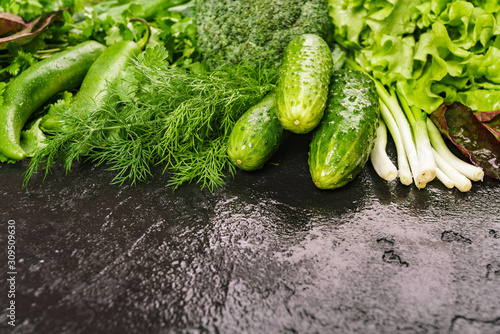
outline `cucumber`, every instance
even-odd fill
[[[298,134],[308,133],[318,125],[322,118],[328,93],[328,88],[333,66],[333,59],[328,45],[321,37],[311,34],[304,34],[293,39],[286,48],[281,68],[277,88],[277,117],[285,129]]]
[[[311,139],[308,163],[313,182],[319,189],[335,189],[343,186],[353,179],[362,169],[366,163],[373,147],[380,116],[380,112],[378,98],[373,81],[366,75],[361,72],[353,70],[342,70],[334,73],[331,80],[329,96],[325,110],[325,114],[320,124]]]
[[[252,171],[262,168],[265,163],[275,152],[278,148],[284,137],[285,133],[275,114],[275,93],[271,92],[264,99],[244,113],[236,123],[228,139],[228,147],[227,151],[230,161],[239,168],[248,171]]]

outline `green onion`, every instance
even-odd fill
[[[482,181],[484,176],[482,168],[475,166],[464,161],[455,156],[449,149],[443,139],[440,132],[433,122],[429,119],[427,119],[427,124],[429,132],[429,136],[432,144],[436,151],[442,157],[459,172],[468,178],[473,181]]]
[[[433,153],[438,167],[441,172],[449,179],[456,188],[462,192],[465,192],[470,190],[472,186],[471,182],[469,179],[459,172],[445,159],[435,150],[433,148]]]
[[[420,182],[428,183],[434,179],[436,175],[436,162],[433,155],[432,148],[428,134],[426,122],[427,117],[426,113],[421,113],[421,117],[416,120],[414,124],[415,141],[417,150],[419,165],[419,172],[417,178]]]
[[[383,179],[387,181],[393,181],[398,175],[398,171],[396,166],[392,162],[387,154],[386,150],[387,140],[387,128],[382,118],[376,131],[376,136],[373,148],[370,155],[370,159],[373,166],[378,175]]]
[[[388,108],[395,121],[402,140],[412,175],[417,188],[421,189],[425,187],[425,182],[421,182],[419,175],[419,164],[417,152],[415,145],[413,141],[413,137],[409,123],[393,91],[392,90],[390,95],[381,83],[375,80],[375,85],[379,95]]]
[[[443,183],[446,187],[450,189],[454,188],[455,185],[453,181],[438,167],[436,167],[436,178]]]
[[[397,159],[399,170],[398,175],[399,173],[400,182],[405,185],[409,185],[413,183],[412,179],[412,175],[406,154],[405,148],[400,134],[396,123],[390,111],[383,101],[380,101],[380,105],[382,118],[387,126],[390,132],[396,147],[397,155]]]

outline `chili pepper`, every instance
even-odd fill
[[[146,31],[143,37],[137,43],[133,41],[120,41],[108,47],[98,58],[92,65],[84,79],[80,88],[74,99],[75,102],[86,100],[96,103],[99,106],[107,93],[106,87],[118,80],[125,69],[130,63],[132,59],[138,55],[142,51],[149,40],[150,34],[150,29],[149,24],[145,20],[137,18],[132,18],[128,21],[141,21],[146,27]]]
[[[54,91],[52,95],[45,94],[46,98],[28,112],[14,112],[23,114],[23,118],[17,121],[14,132],[10,136],[4,135],[0,126],[0,153],[14,160],[20,160],[26,156],[19,144],[20,133],[29,116],[39,107],[51,97],[61,91],[77,88],[81,84],[80,88],[75,97],[75,102],[89,100],[95,103],[100,104],[107,93],[106,86],[111,83],[115,82],[133,57],[138,55],[149,41],[150,31],[149,25],[145,20],[132,18],[130,21],[140,21],[146,25],[146,34],[136,43],[132,41],[122,41],[114,44],[107,48],[96,42],[86,42],[81,44],[91,43],[99,46],[99,52],[92,58],[92,62],[84,65],[74,59],[72,60],[79,68],[85,70],[77,75],[69,67],[59,64],[59,67],[63,67],[65,71],[68,71],[67,76],[76,79],[71,86],[67,85],[58,85],[58,90]],[[62,122],[56,117],[49,116],[42,119],[41,127],[46,131],[57,131]],[[51,73],[46,73],[43,80],[44,86],[55,86],[56,83],[64,80]],[[27,91],[22,98],[29,99],[31,95],[37,94],[37,89]],[[6,148],[2,149],[2,141],[7,141]],[[52,57],[61,58],[62,53]],[[9,141],[3,139],[3,137],[10,137]],[[0,121],[1,119],[3,109],[0,113]],[[60,77],[64,74],[57,72]],[[7,128],[5,133],[9,133]]]
[[[26,154],[20,145],[20,137],[22,129],[29,118],[34,112],[51,98],[60,92],[77,88],[82,82],[92,64],[105,49],[104,45],[94,41],[88,41],[79,44],[69,49],[41,61],[31,66],[8,84],[3,94],[4,102],[0,107],[0,153],[6,157],[15,160],[20,160],[26,157]]]
[[[139,21],[146,26],[146,31],[143,37],[137,43],[133,41],[120,41],[108,47],[97,59],[90,68],[74,98],[74,103],[88,102],[96,104],[98,106],[102,105],[103,100],[108,93],[107,86],[119,80],[122,73],[130,63],[132,59],[138,55],[145,47],[149,40],[150,34],[150,27],[147,21],[139,18],[130,18],[129,21]],[[63,121],[56,115],[52,115],[48,114],[42,119],[40,127],[47,131],[58,132],[61,128]]]

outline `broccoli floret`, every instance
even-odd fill
[[[296,36],[307,33],[317,34],[328,41],[333,31],[333,25],[329,16],[327,0],[198,0],[196,4],[196,22],[198,37],[198,48],[210,67],[217,67],[217,64],[226,63],[236,64],[242,61],[247,61],[251,64],[256,66],[264,64],[274,66],[280,66],[283,53],[288,43]]]

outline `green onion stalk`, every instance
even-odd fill
[[[377,130],[377,138],[370,157],[373,166],[378,175],[385,180],[391,181],[398,177],[401,183],[405,185],[415,184],[418,189],[423,189],[430,182],[437,178],[447,188],[456,188],[462,192],[468,192],[472,186],[472,181],[482,181],[484,176],[482,168],[473,165],[459,158],[452,153],[446,144],[439,130],[425,112],[414,106],[410,106],[406,99],[403,91],[399,88],[387,88],[379,81],[372,77],[380,99],[381,118],[381,124]],[[397,168],[386,153],[387,137],[387,129],[391,135],[395,145],[397,154]],[[344,61],[348,67],[367,73],[354,61],[348,58]]]

